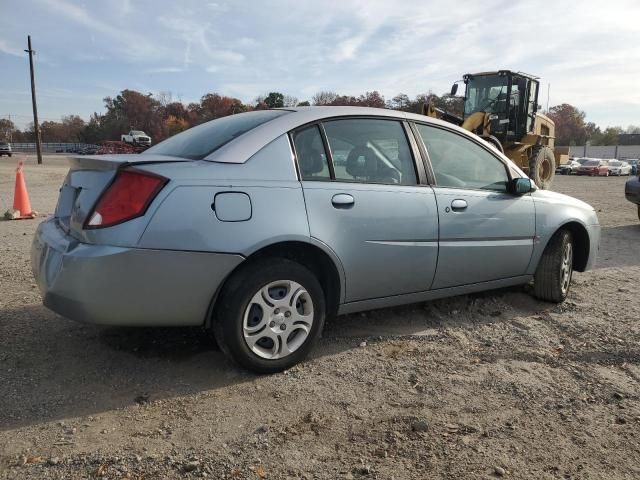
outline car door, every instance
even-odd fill
[[[399,120],[374,118],[343,118],[309,126],[292,133],[305,199],[311,235],[326,244],[335,252],[342,263],[346,278],[345,299],[349,302],[424,291],[430,288],[436,270],[438,223],[435,197],[430,185],[420,184],[419,178],[424,178],[424,170],[417,172],[405,125]]]
[[[416,129],[426,149],[435,180],[434,190],[438,206],[439,224],[439,253],[438,264],[432,288],[436,289],[509,278],[525,274],[531,258],[535,237],[535,207],[531,195],[517,196],[508,192],[508,186],[511,175],[520,175],[515,171],[511,172],[506,164],[487,147],[466,136],[444,128],[416,123]]]

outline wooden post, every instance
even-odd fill
[[[35,140],[37,155],[37,163],[42,165],[42,157],[41,144],[40,129],[38,120],[36,96],[35,78],[34,71],[33,56],[36,52],[32,50],[31,43],[31,39],[29,34],[28,39],[28,50],[24,50],[29,54],[31,85],[32,100],[34,121]]]

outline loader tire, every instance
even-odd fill
[[[552,183],[555,173],[555,168],[556,168],[554,155],[552,149],[546,146],[539,145],[533,148],[529,161],[529,176],[540,189],[548,189]]]

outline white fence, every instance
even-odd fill
[[[79,150],[86,147],[93,147],[96,145],[83,143],[48,143],[41,143],[42,151],[48,153],[75,153]],[[35,152],[36,148],[35,143],[31,142],[32,143],[11,143],[12,152]]]
[[[586,146],[574,146],[570,147],[570,156],[577,157],[583,157],[609,159],[640,159],[640,145],[599,146]]]

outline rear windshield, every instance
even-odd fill
[[[610,161],[609,164],[611,166],[621,166],[622,164],[622,162],[616,161]]]
[[[192,159],[202,159],[225,144],[260,125],[290,112],[285,110],[263,110],[233,115],[217,119],[192,128],[169,138],[145,151],[142,155],[151,154],[158,154],[175,156]]]

